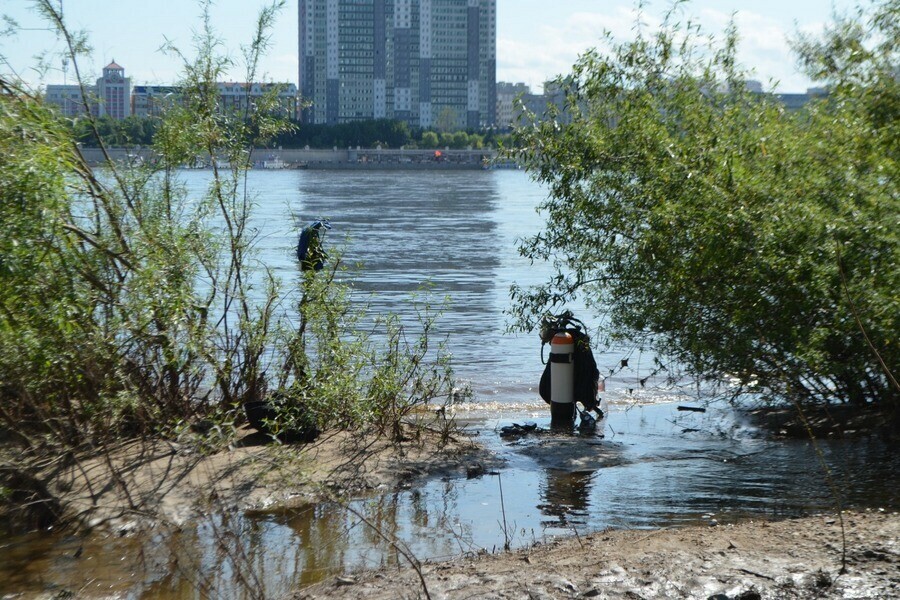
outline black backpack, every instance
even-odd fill
[[[586,328],[582,322],[574,317],[569,310],[557,316],[548,316],[542,319],[540,335],[542,342],[542,363],[543,361],[543,346],[551,341],[554,335],[558,333],[569,333],[574,338],[574,401],[579,402],[589,411],[598,409],[598,395],[599,372],[590,347],[590,337],[582,330]],[[545,402],[550,403],[551,377],[551,362],[548,360],[540,380],[539,393]]]

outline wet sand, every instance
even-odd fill
[[[437,429],[406,426],[402,443],[392,442],[374,431],[328,431],[311,443],[299,445],[274,445],[269,437],[244,427],[226,448],[205,448],[197,439],[128,441],[91,452],[53,460],[37,474],[37,482],[57,507],[56,524],[74,533],[98,528],[130,534],[162,525],[181,525],[216,511],[273,509],[329,499],[353,497],[406,487],[423,478],[446,474],[465,474],[467,465],[489,463],[490,457],[463,433],[453,432],[445,437]],[[29,522],[23,515],[6,515],[6,523]],[[16,464],[14,450],[10,448],[4,450],[8,464]]]
[[[430,598],[435,599],[498,598],[618,598],[640,599],[673,598],[723,600],[838,598],[864,598],[887,599],[900,597],[900,514],[875,511],[843,514],[846,542],[846,571],[842,572],[842,537],[840,520],[834,514],[775,522],[752,521],[735,524],[656,530],[605,531],[537,546],[515,552],[469,557],[452,562],[420,565],[421,577],[414,568],[388,569],[335,579],[296,592],[294,600],[324,598],[363,599]]]
[[[455,481],[459,490],[493,490],[494,478],[477,488],[480,476],[502,471],[505,487],[514,480],[521,486],[540,486],[541,478],[526,478],[530,470],[583,474],[584,470],[623,465],[618,475],[643,482],[659,481],[645,470],[627,470],[626,457],[637,464],[663,465],[670,480],[677,464],[695,464],[703,473],[721,462],[721,455],[688,434],[675,435],[694,422],[669,423],[662,408],[626,414],[616,424],[616,437],[629,443],[571,436],[529,435],[526,439],[484,444],[485,436],[473,439],[459,432],[443,447],[439,430],[409,428],[403,444],[391,444],[373,434],[330,432],[308,445],[280,446],[244,429],[228,449],[206,450],[195,439],[124,444],[108,448],[108,454],[83,454],[74,464],[55,461],[43,473],[47,487],[72,516],[98,533],[82,542],[51,548],[47,554],[57,557],[34,576],[25,576],[14,563],[0,567],[0,593],[39,594],[60,586],[79,591],[79,597],[104,597],[87,566],[103,566],[122,553],[121,546],[105,546],[104,535],[141,542],[159,525],[189,532],[198,518],[205,524],[217,515],[248,514],[249,520],[334,498],[372,497],[408,489],[427,497],[430,482]],[[294,598],[900,598],[900,516],[878,511],[846,514],[847,573],[841,574],[841,522],[833,514],[771,523],[760,519],[731,525],[727,511],[704,527],[603,531],[539,544],[509,553],[481,554],[461,551],[451,562],[423,565],[424,586],[413,569],[397,567],[348,575],[335,557],[315,554],[309,564],[321,569],[328,562],[328,571],[313,575],[294,565],[283,577],[266,582],[280,589],[278,597],[304,582],[320,581],[336,571],[346,575],[294,592]],[[102,582],[128,594],[170,574],[163,555],[160,570],[155,566],[139,577],[111,571]],[[276,543],[309,544],[308,535],[322,525],[337,536],[350,521],[324,519],[276,541],[275,548],[261,546],[259,552],[278,552]],[[192,585],[203,576],[199,563],[179,575],[187,588],[150,596],[159,598],[195,598]],[[664,508],[698,514],[698,488],[687,487]],[[225,580],[221,597],[254,597],[254,594]],[[183,558],[202,556],[201,544],[195,540],[172,554]],[[428,513],[419,535],[427,536],[438,528],[421,497],[418,508]],[[588,489],[577,489],[577,498],[555,498],[567,507],[566,502],[581,502],[585,511]],[[506,510],[516,507],[516,485],[508,485]],[[684,459],[685,447],[716,461]],[[364,550],[347,541],[335,556]],[[713,504],[726,501],[726,489],[716,488]],[[15,573],[19,582],[5,588],[1,581]],[[524,502],[528,512],[539,516],[529,495]],[[897,506],[897,503],[876,504],[878,495],[861,506]],[[751,477],[748,464],[742,464],[740,479]],[[380,522],[388,536],[397,522]]]

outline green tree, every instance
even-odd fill
[[[578,294],[608,315],[603,326],[609,339],[629,339],[675,359],[696,377],[718,380],[729,374],[742,383],[737,392],[752,390],[770,397],[812,402],[878,403],[896,409],[900,401],[896,375],[900,370],[900,192],[897,179],[900,102],[897,78],[900,2],[887,0],[866,20],[840,22],[821,40],[801,40],[797,47],[811,74],[829,84],[831,95],[792,115],[773,97],[749,92],[736,58],[737,32],[730,27],[721,43],[706,37],[693,23],[680,23],[674,9],[658,31],[618,45],[608,36],[612,52],[590,51],[579,59],[570,77],[561,79],[571,124],[564,119],[537,120],[515,132],[521,151],[512,151],[551,192],[541,207],[547,218],[545,231],[525,242],[520,250],[530,259],[552,259],[558,271],[545,285],[531,289],[513,288],[518,327],[529,330],[543,311],[556,310]]]
[[[451,147],[455,149],[464,149],[468,146],[469,142],[469,137],[467,133],[462,131],[460,131],[453,134],[452,138]]]
[[[252,200],[241,183],[249,166],[249,150],[256,140],[250,134],[273,135],[285,125],[270,115],[268,99],[261,99],[253,115],[219,115],[215,82],[232,62],[216,53],[217,43],[207,21],[197,40],[197,58],[185,58],[185,105],[168,115],[156,140],[156,159],[148,165],[119,165],[108,159],[103,170],[95,173],[85,162],[64,123],[19,81],[0,79],[0,139],[10,146],[0,159],[0,182],[4,211],[0,232],[7,243],[0,279],[0,420],[25,437],[44,432],[53,443],[76,444],[122,433],[148,432],[197,415],[224,415],[243,400],[260,397],[260,361],[272,324],[272,306],[253,307],[249,292],[254,283],[274,288],[272,277],[254,275],[250,257],[252,241],[246,227]],[[201,202],[191,201],[175,179],[175,169],[201,152],[220,159],[224,167],[214,170],[213,184]],[[139,120],[98,119],[87,113],[83,115],[84,129],[105,153],[107,144],[127,144],[129,135],[140,136]],[[66,43],[79,81],[78,58],[87,48],[83,35],[68,31],[55,1],[41,0],[34,5]],[[248,80],[253,82],[271,23],[283,3],[277,0],[261,10],[255,35],[244,56]],[[223,222],[221,232],[202,225],[208,218]]]
[[[422,134],[421,139],[421,146],[424,148],[438,148],[439,139],[437,133],[432,131],[427,131]]]
[[[445,134],[458,129],[458,113],[453,107],[447,106],[443,106],[438,112],[434,121],[434,125],[438,132]]]

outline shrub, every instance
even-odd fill
[[[118,164],[110,160],[96,172],[85,163],[68,127],[20,82],[0,80],[0,378],[0,422],[31,446],[46,442],[70,446],[125,435],[154,433],[184,422],[214,419],[230,424],[241,417],[243,403],[263,401],[273,392],[288,400],[292,419],[312,419],[320,426],[360,427],[372,423],[384,433],[399,437],[399,422],[418,404],[450,391],[442,356],[426,356],[432,316],[423,317],[424,339],[409,344],[395,317],[383,317],[384,343],[356,329],[361,317],[352,311],[346,288],[336,282],[335,275],[305,273],[298,329],[291,326],[297,315],[279,309],[287,304],[279,281],[254,258],[254,233],[248,226],[254,202],[246,181],[251,149],[290,127],[279,115],[276,90],[239,114],[219,111],[216,84],[233,64],[221,52],[207,15],[195,42],[195,57],[169,47],[184,63],[183,97],[160,120],[154,141],[154,158],[146,163]],[[245,81],[255,81],[268,30],[283,2],[278,0],[261,10],[252,42],[244,50]],[[202,198],[190,198],[178,180],[178,168],[204,156],[212,163],[212,181]],[[84,48],[83,37],[68,31],[53,2],[41,0],[40,9],[68,43],[77,77],[77,57]],[[83,117],[105,153],[98,121],[87,113]]]
[[[830,94],[799,112],[788,112],[773,96],[750,93],[735,56],[738,32],[730,28],[723,42],[708,42],[692,23],[681,24],[673,11],[659,31],[613,47],[611,53],[587,52],[559,84],[566,90],[570,125],[564,119],[533,122],[515,133],[522,151],[512,151],[551,192],[541,209],[548,215],[545,231],[525,242],[520,251],[530,259],[554,259],[558,274],[541,288],[513,290],[520,327],[528,329],[542,311],[556,309],[578,294],[609,315],[605,328],[610,339],[628,339],[676,359],[697,377],[718,380],[730,373],[746,388],[774,397],[813,402],[839,401],[897,407],[900,397],[895,375],[900,369],[900,270],[900,192],[897,188],[900,91],[896,70],[898,3],[887,0],[868,22],[843,23],[820,44],[807,40],[800,49],[813,74],[830,82]]]

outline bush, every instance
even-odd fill
[[[701,31],[670,14],[660,31],[614,47],[612,53],[588,52],[559,84],[566,90],[571,123],[552,121],[536,122],[515,132],[521,151],[512,151],[551,192],[542,209],[547,215],[546,231],[522,244],[522,254],[533,259],[554,259],[559,273],[543,287],[513,290],[519,327],[529,329],[541,312],[557,308],[578,294],[610,316],[605,326],[609,339],[629,339],[680,361],[694,376],[716,380],[731,374],[743,384],[735,393],[751,390],[773,397],[813,402],[837,401],[898,407],[900,390],[893,375],[900,371],[900,270],[900,192],[897,181],[900,97],[897,72],[899,4],[888,0],[867,23],[842,23],[820,43],[806,39],[798,48],[813,74],[830,82],[830,95],[797,113],[788,112],[772,96],[750,93],[735,55],[737,32],[729,29],[724,42],[701,46]]]
[[[29,446],[93,443],[127,435],[155,433],[205,419],[230,425],[242,417],[242,404],[267,400],[273,392],[287,399],[293,418],[310,418],[320,426],[360,427],[372,423],[387,435],[399,436],[400,421],[418,404],[450,392],[444,357],[429,352],[428,339],[433,316],[425,316],[423,339],[410,344],[394,318],[384,317],[385,344],[358,332],[345,289],[331,275],[304,273],[299,329],[291,326],[297,314],[279,310],[288,304],[279,281],[254,259],[254,232],[247,227],[254,201],[245,183],[252,149],[291,127],[280,118],[276,90],[242,114],[219,113],[216,83],[232,65],[230,60],[216,53],[220,45],[206,21],[197,37],[195,58],[169,47],[184,63],[183,97],[160,119],[154,141],[155,158],[144,164],[121,165],[110,161],[97,173],[85,164],[69,128],[19,82],[0,80],[0,394],[0,422]],[[188,198],[176,171],[199,156],[211,157],[213,180],[202,199]],[[276,1],[261,11],[252,42],[245,51],[246,81],[255,81],[269,26],[284,2]],[[75,69],[83,38],[68,31],[53,1],[40,1],[42,12],[69,43]],[[104,150],[99,121],[86,113],[83,118]]]
[[[287,327],[279,346],[287,349],[280,358],[282,365],[277,395],[286,400],[280,405],[279,428],[301,430],[310,425],[323,429],[338,427],[356,429],[372,425],[381,433],[397,441],[403,438],[402,424],[416,411],[439,399],[449,399],[453,388],[452,373],[443,343],[435,344],[433,330],[438,313],[432,310],[429,303],[417,304],[418,324],[413,332],[395,315],[372,315],[350,302],[351,286],[336,279],[347,274],[339,258],[334,258],[331,268],[324,272],[305,271],[299,286],[303,290],[297,309],[300,319],[295,327]]]

